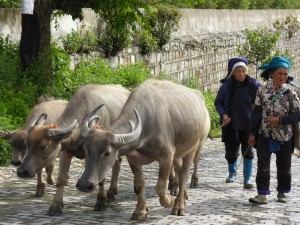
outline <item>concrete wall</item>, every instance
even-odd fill
[[[206,90],[217,91],[220,85],[220,79],[226,75],[228,58],[239,56],[237,52],[237,47],[246,41],[246,36],[243,30],[247,28],[252,29],[260,27],[272,28],[272,23],[278,19],[282,21],[290,15],[300,18],[300,10],[194,10],[183,9],[180,24],[180,29],[172,34],[173,41],[165,46],[163,50],[146,56],[141,55],[138,47],[134,47],[126,49],[117,56],[107,59],[111,66],[115,67],[119,64],[128,64],[140,61],[144,61],[153,74],[157,75],[162,72],[167,74],[180,81],[190,77],[194,77],[199,81],[201,89]],[[90,9],[84,9],[84,21],[72,20],[71,16],[64,16],[57,19],[59,26],[58,30],[54,28],[54,21],[52,21],[52,33],[54,40],[71,32],[72,29],[77,30],[81,25],[94,26],[98,31],[102,25],[101,21]],[[14,40],[19,41],[21,29],[20,22],[21,18],[19,9],[0,9],[0,35],[9,35]],[[299,33],[289,40],[284,33],[277,45],[277,49],[282,51],[289,50],[294,59],[293,69],[290,74],[295,77],[298,83],[300,76],[300,38]],[[81,55],[73,55],[71,68],[75,68],[82,58],[91,56]],[[252,66],[250,69],[250,75],[255,76],[256,69]],[[95,53],[97,57],[101,57],[101,53]]]
[[[274,21],[278,19],[281,20],[285,20],[286,16],[292,15],[300,19],[300,10],[229,10],[191,9],[182,9],[182,17],[180,23],[180,28],[178,32],[174,33],[174,36],[197,35],[213,33],[227,33],[238,32],[247,29],[254,29],[258,27],[264,27],[271,28]]]

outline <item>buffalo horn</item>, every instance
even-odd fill
[[[124,134],[114,134],[114,144],[119,145],[123,145],[131,143],[138,139],[140,135],[142,130],[142,126],[140,117],[136,109],[134,108],[133,107],[137,120],[137,124],[135,128],[132,132]],[[131,125],[133,128],[133,125],[131,121]]]
[[[81,135],[83,138],[87,138],[86,137],[91,129],[89,125],[92,121],[94,125],[96,123],[100,120],[100,117],[95,115],[94,114],[103,106],[105,105],[103,104],[102,104],[98,106],[92,111],[87,115],[82,125],[81,130]]]
[[[0,131],[0,139],[6,139],[6,140],[10,139],[11,133],[9,130],[4,130],[6,131]]]

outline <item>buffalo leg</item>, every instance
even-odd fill
[[[108,201],[104,186],[105,182],[105,177],[98,183],[99,189],[97,196],[97,201],[94,207],[94,210],[97,211],[103,211],[107,210],[108,202]]]
[[[55,158],[52,162],[47,165],[46,166],[45,171],[46,169],[47,178],[46,180],[49,185],[53,185],[55,182],[55,180],[53,176],[54,167],[56,159]]]
[[[178,190],[178,177],[175,170],[174,165],[173,165],[170,172],[169,179],[168,190],[170,190],[170,194],[173,196],[177,196]]]
[[[42,197],[44,195],[45,191],[44,192],[45,188],[45,185],[43,181],[42,174],[42,169],[41,169],[37,171],[37,185],[36,192],[35,196],[38,197]]]
[[[158,194],[160,203],[163,206],[167,208],[171,208],[174,204],[174,199],[171,195],[167,193],[167,185],[169,176],[171,171],[173,160],[170,156],[169,158],[163,158],[159,163],[159,172],[158,181],[156,187],[156,193]]]
[[[120,156],[115,162],[112,168],[112,173],[110,185],[109,190],[107,192],[107,197],[109,202],[111,202],[115,201],[115,197],[117,194],[117,190],[118,178],[121,166],[122,159]]]
[[[130,165],[132,171],[134,175],[134,186],[135,194],[136,192],[138,198],[136,208],[132,215],[131,219],[136,220],[146,220],[148,212],[147,203],[146,205],[145,186],[145,182],[141,165],[137,165],[133,163],[131,163],[129,158],[128,156],[128,161]]]
[[[60,157],[59,167],[59,171],[57,181],[56,193],[54,197],[51,205],[47,213],[48,215],[53,216],[59,215],[62,213],[63,201],[63,195],[64,187],[66,184],[69,170],[71,162],[73,155],[64,151],[62,151]]]
[[[190,188],[194,188],[198,187],[198,164],[200,159],[201,147],[202,147],[199,143],[199,145],[193,160],[194,167],[192,177],[191,175],[191,179]]]
[[[194,156],[195,152],[193,151],[192,151],[183,157],[183,161],[182,164],[181,169],[178,174],[179,176],[179,191],[173,208],[171,214],[173,215],[177,215],[181,216],[185,215],[185,209],[184,204],[185,206],[185,200],[187,197],[186,185],[189,173],[189,169],[192,163]]]

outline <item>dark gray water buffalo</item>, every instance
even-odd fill
[[[80,133],[80,126],[86,116],[99,104],[105,104],[104,109],[99,112],[101,126],[108,127],[117,117],[120,113],[123,106],[130,92],[119,85],[99,85],[89,84],[79,89],[71,98],[61,117],[56,121],[56,127],[46,126],[35,126],[30,130],[27,141],[28,149],[28,153],[23,163],[18,169],[17,174],[21,177],[32,177],[42,167],[49,161],[51,161],[60,149],[60,159],[56,193],[52,203],[48,211],[48,215],[60,215],[62,212],[64,187],[67,180],[67,176],[70,166],[72,157],[74,156],[80,159],[85,159],[85,152],[83,148],[84,140]],[[97,198],[97,202],[95,206],[95,210],[102,210],[106,208],[108,199],[112,201],[117,193],[117,180],[120,168],[120,161],[115,160],[115,165],[113,169],[113,173],[110,187],[107,194],[104,189],[104,180],[99,185],[99,192]]]
[[[49,124],[55,121],[60,117],[68,102],[63,100],[54,100],[50,99],[42,102],[36,105],[31,111],[31,112],[27,118],[25,124],[21,127],[12,132],[8,131],[0,131],[0,138],[8,140],[11,144],[12,150],[12,158],[11,162],[14,166],[18,166],[22,164],[24,158],[27,153],[27,148],[26,143],[28,135],[29,130],[36,125],[45,124]],[[45,185],[42,178],[42,167],[37,173],[37,183],[36,196],[41,197],[44,193]],[[55,159],[54,161],[50,161],[45,165],[47,176],[46,180],[48,184],[54,184],[54,180],[52,175],[55,163]]]
[[[106,129],[90,129],[87,125],[81,130],[87,135],[85,145],[86,155],[85,170],[75,186],[81,191],[90,191],[94,189],[97,184],[105,175],[117,157],[126,155],[132,171],[134,175],[134,188],[138,198],[137,206],[132,215],[132,219],[139,220],[143,220],[147,218],[147,209],[145,193],[145,184],[142,169],[142,165],[148,164],[154,161],[158,161],[159,165],[159,176],[156,189],[161,205],[165,207],[172,208],[172,214],[177,215],[185,215],[185,210],[184,206],[187,195],[186,185],[189,169],[199,148],[206,138],[210,129],[210,118],[205,104],[205,100],[202,94],[198,91],[167,81],[161,81],[149,79],[140,85],[132,91],[120,115],[112,125]],[[179,191],[176,199],[167,193],[168,179],[172,165],[174,165],[176,172],[179,176]],[[91,113],[86,120],[90,122],[84,124],[93,124],[98,118]]]

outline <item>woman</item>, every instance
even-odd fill
[[[278,202],[286,203],[288,200],[285,194],[291,190],[291,157],[293,150],[293,124],[300,121],[300,103],[297,95],[291,86],[286,83],[290,69],[290,64],[289,60],[283,57],[273,57],[269,63],[258,68],[264,70],[262,76],[270,75],[271,80],[266,85],[259,89],[255,102],[255,108],[251,120],[251,126],[249,140],[249,145],[252,146],[256,145],[258,161],[257,166],[258,166],[256,180],[258,195],[248,200],[252,203],[263,204],[267,204],[267,197],[270,193],[270,169],[271,153],[276,154]]]
[[[243,58],[233,58],[228,61],[228,73],[225,79],[221,80],[222,84],[219,90],[214,103],[217,111],[220,117],[220,124],[222,128],[222,140],[225,145],[225,157],[228,163],[228,167],[229,175],[226,180],[227,183],[231,183],[236,179],[237,159],[239,155],[239,150],[241,145],[242,154],[244,158],[244,188],[248,189],[253,188],[251,181],[252,169],[254,153],[252,147],[248,147],[248,141],[250,124],[250,120],[253,109],[256,93],[260,85],[260,83],[255,79],[247,75],[248,69],[247,67],[248,63],[247,59]]]

